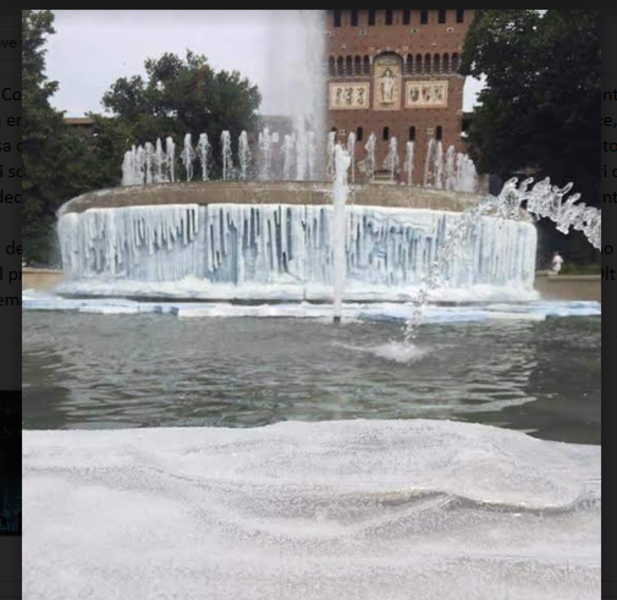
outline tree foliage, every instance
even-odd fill
[[[66,126],[63,112],[55,110],[49,101],[58,88],[58,82],[50,81],[46,75],[45,46],[48,37],[55,33],[53,12],[49,10],[23,10],[22,15],[22,69],[23,159],[24,167],[22,217],[23,255],[31,262],[47,265],[54,262],[56,212],[63,203],[84,192],[120,184],[123,153],[132,145],[172,135],[178,145],[186,133],[207,133],[217,157],[221,133],[225,128],[237,136],[243,130],[252,131],[256,122],[256,115],[261,99],[258,89],[237,72],[215,71],[209,65],[206,58],[188,51],[185,60],[169,53],[156,60],[150,59],[145,62],[146,77],[137,76],[118,79],[103,97],[103,105],[113,116],[90,114],[94,121],[93,135],[86,135]]]
[[[478,10],[465,40],[461,69],[462,74],[486,77],[486,86],[479,94],[479,105],[474,112],[468,139],[470,152],[480,171],[496,173],[504,177],[523,172],[539,177],[549,176],[559,186],[573,180],[576,191],[583,193],[585,202],[596,205],[599,201],[599,149],[597,127],[601,84],[600,35],[599,10],[550,10],[542,12],[533,10],[514,9],[510,10]]]
[[[23,118],[22,141],[24,167],[22,217],[22,233],[25,256],[32,259],[43,252],[42,240],[46,238],[53,214],[62,199],[60,191],[56,181],[61,171],[64,148],[60,140],[63,128],[62,115],[51,107],[49,99],[57,89],[57,82],[48,81],[45,72],[45,54],[44,45],[47,36],[54,33],[53,22],[54,17],[51,11],[23,10],[22,15],[22,114]]]
[[[242,130],[253,131],[256,124],[257,112],[261,99],[258,89],[236,71],[216,71],[208,64],[207,57],[188,51],[184,60],[173,53],[167,53],[157,59],[148,59],[145,63],[146,77],[136,76],[118,79],[103,96],[103,106],[115,116],[114,124],[129,139],[121,149],[123,153],[132,143],[144,143],[171,135],[179,145],[186,133],[192,133],[194,144],[199,133],[207,133],[214,152],[214,157],[218,158],[221,132],[228,129],[235,138]]]

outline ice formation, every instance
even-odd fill
[[[23,593],[25,598],[176,598],[336,600],[439,600],[523,598],[527,600],[590,600],[600,597],[601,559],[600,448],[542,441],[521,433],[484,426],[443,421],[361,421],[285,423],[254,429],[201,428],[23,432],[23,498],[27,523],[23,537]]]
[[[177,282],[190,276],[213,284],[221,283],[239,285],[261,284],[332,285],[332,207],[319,205],[287,205],[211,204],[206,206],[185,205],[129,206],[110,209],[90,209],[80,213],[65,213],[60,217],[58,227],[64,270],[71,279],[93,281],[97,279],[133,280],[148,283]],[[461,217],[458,213],[425,209],[349,206],[346,212],[346,285],[378,286],[384,291],[393,290],[406,291],[424,281],[436,259],[438,250]],[[441,275],[442,286],[462,288],[477,285],[514,285],[531,291],[534,279],[536,230],[531,224],[482,216],[468,232],[467,238]]]

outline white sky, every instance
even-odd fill
[[[48,38],[47,71],[48,77],[59,82],[59,90],[51,101],[57,109],[66,111],[66,116],[77,117],[90,111],[103,112],[100,100],[113,82],[120,77],[144,74],[144,62],[146,58],[157,58],[165,52],[172,52],[184,56],[186,49],[206,55],[214,69],[236,70],[258,85],[263,96],[261,112],[265,114],[277,113],[277,98],[266,89],[269,71],[268,58],[276,39],[277,11],[252,10],[144,11],[88,10],[69,11],[57,10],[55,24],[56,33]],[[464,110],[471,110],[481,82],[468,79],[465,89]]]

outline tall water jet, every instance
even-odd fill
[[[435,158],[433,170],[434,176],[434,187],[437,189],[443,189],[444,156],[443,149],[443,145],[441,141],[437,141],[435,149]]]
[[[197,153],[199,158],[200,164],[201,169],[202,181],[209,181],[208,162],[211,148],[208,137],[206,133],[202,133],[199,137],[197,149]]]
[[[329,131],[327,138],[327,155],[326,172],[326,176],[328,180],[334,180],[335,174],[335,157],[336,139],[336,135],[337,135],[335,131]]]
[[[425,164],[423,182],[423,187],[430,187],[434,180],[432,177],[432,170],[431,168],[434,163],[434,158],[436,151],[436,139],[430,139],[427,145],[427,150],[425,160]]]
[[[195,160],[196,154],[193,148],[192,143],[192,138],[191,134],[185,134],[184,140],[183,149],[180,156],[185,169],[186,179],[187,182],[191,181],[193,177],[193,161]]]
[[[397,141],[396,137],[392,136],[389,141],[388,148],[388,152],[384,160],[383,167],[390,172],[390,181],[392,182],[395,180],[400,161],[397,145]]]
[[[134,153],[134,149],[125,152],[123,161],[122,166],[122,186],[131,186],[136,184],[134,176],[134,164],[135,160]]]
[[[168,172],[169,182],[175,182],[175,144],[172,137],[168,136],[166,139],[166,163]]]
[[[376,134],[371,132],[364,147],[366,155],[359,165],[360,170],[365,174],[367,180],[371,182],[374,177],[376,166]]]
[[[260,160],[259,179],[264,180],[269,180],[271,177],[272,151],[272,140],[269,128],[265,127],[258,135],[258,144],[260,152]]]
[[[136,152],[136,180],[142,185],[145,181],[146,162],[145,151],[143,146],[139,145]]]
[[[221,134],[222,169],[222,180],[228,180],[232,178],[233,163],[232,159],[231,136],[229,131],[225,130]]]
[[[407,185],[410,186],[413,184],[414,164],[414,141],[407,141],[406,144],[406,153],[405,157],[404,170],[407,175]]]
[[[283,179],[288,180],[292,179],[292,175],[295,146],[295,140],[293,134],[285,134],[281,150],[283,154]]]
[[[349,153],[351,161],[350,166],[350,177],[352,185],[355,181],[355,155],[356,135],[353,131],[349,133],[347,143],[347,152]]]
[[[346,213],[345,208],[348,195],[348,172],[351,162],[351,155],[343,149],[341,145],[337,144],[334,151],[334,165],[335,175],[333,187],[333,218],[332,229],[333,267],[333,301],[334,323],[340,323],[342,315],[342,306],[346,273]]]
[[[456,154],[454,146],[450,145],[446,153],[445,172],[445,182],[444,186],[446,190],[457,190],[457,179],[456,158]]]
[[[154,149],[152,143],[146,141],[145,148],[145,183],[150,185],[153,181],[153,171],[154,153]]]
[[[238,149],[238,158],[240,170],[240,179],[245,181],[247,180],[252,156],[248,140],[248,136],[247,132],[243,130],[239,136]]]
[[[317,138],[314,131],[310,130],[307,134],[307,144],[306,153],[308,180],[314,180],[318,178],[318,166],[317,153],[318,149],[317,144]]]
[[[270,12],[272,19],[271,45],[269,49],[269,77],[264,87],[264,100],[275,113],[289,116],[296,136],[296,179],[323,179],[325,174],[326,89],[325,52],[325,10],[282,10]],[[309,167],[309,156],[310,132],[315,133],[314,143],[316,150],[312,158],[313,168]]]
[[[165,166],[166,158],[163,150],[161,138],[157,138],[155,149],[154,158],[154,179],[155,183],[163,183],[167,181],[165,174]]]
[[[478,184],[478,175],[473,161],[465,154],[459,153],[457,157],[457,181],[455,189],[459,191],[474,193],[476,192]]]

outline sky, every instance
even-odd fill
[[[59,90],[51,100],[55,108],[66,111],[66,116],[79,117],[90,111],[104,112],[100,102],[103,95],[116,79],[144,73],[145,58],[155,58],[167,51],[184,56],[186,49],[206,55],[214,69],[236,70],[259,86],[263,96],[261,110],[262,114],[276,114],[279,107],[276,95],[266,83],[272,80],[270,65],[277,38],[276,27],[285,16],[286,11],[248,10],[145,11],[87,10],[70,11],[54,10],[56,32],[47,39],[47,72],[49,79],[59,81]],[[464,110],[471,110],[477,93],[482,86],[480,82],[468,79],[465,87]]]

